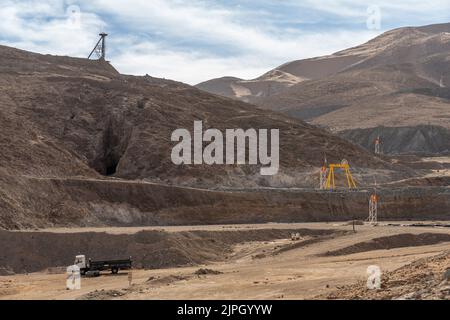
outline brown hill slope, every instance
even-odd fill
[[[257,104],[269,97],[276,95],[297,84],[309,80],[313,80],[322,79],[334,74],[354,64],[363,60],[364,56],[359,54],[342,56],[336,55],[293,61],[276,68],[255,79],[247,80],[231,77],[227,77],[205,81],[195,86],[200,89],[208,92]]]
[[[450,24],[442,24],[422,27],[397,29],[387,32],[363,45],[336,53],[326,57],[291,62],[277,69],[288,72],[307,80],[286,86],[281,90],[273,90],[267,94],[245,96],[246,100],[268,109],[276,110],[311,122],[317,125],[327,127],[336,132],[345,131],[362,128],[371,129],[375,135],[376,127],[383,126],[392,128],[413,127],[424,125],[434,125],[450,131]],[[421,153],[432,140],[426,138],[421,144],[414,141],[405,148],[414,153]],[[399,141],[386,147],[393,153],[402,152],[394,147]],[[443,147],[437,154],[448,154],[447,148]]]

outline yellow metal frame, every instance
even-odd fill
[[[326,184],[326,188],[331,190],[335,189],[335,170],[333,169],[343,169],[345,173],[347,181],[348,187],[350,189],[356,189],[356,183],[350,171],[350,167],[348,163],[345,163],[341,164],[330,164],[329,167],[329,171]]]

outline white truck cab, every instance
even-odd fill
[[[76,265],[81,269],[85,269],[86,267],[86,259],[85,255],[77,255],[75,258],[74,266],[75,265]]]

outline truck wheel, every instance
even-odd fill
[[[111,268],[112,274],[117,274],[119,270],[117,267],[113,267],[112,270]]]

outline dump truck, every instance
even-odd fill
[[[75,258],[75,262],[74,264],[78,266],[80,270],[81,275],[87,275],[96,276],[100,275],[100,271],[106,271],[110,270],[113,274],[117,274],[121,270],[128,270],[132,268],[132,262],[131,257],[127,259],[119,260],[102,260],[94,261],[90,259],[86,260],[85,255],[77,255]]]

